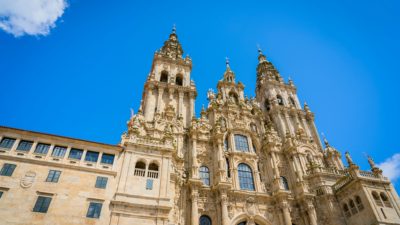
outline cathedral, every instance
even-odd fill
[[[307,104],[301,105],[297,95],[297,89],[292,81],[285,82],[279,72],[259,49],[256,73],[256,91],[254,99],[244,96],[244,84],[236,80],[236,76],[228,61],[215,90],[210,89],[207,94],[208,106],[202,108],[199,118],[195,116],[196,85],[191,78],[192,59],[185,55],[174,28],[161,49],[155,52],[150,72],[144,85],[141,103],[136,113],[132,112],[119,144],[113,145],[8,127],[0,127],[0,224],[12,224],[63,225],[69,224],[112,225],[391,225],[400,224],[400,203],[398,195],[392,184],[369,156],[370,171],[361,171],[348,152],[344,153],[346,162],[342,162],[342,153],[333,147],[325,138],[321,141],[314,122],[314,115]]]

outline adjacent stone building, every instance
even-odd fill
[[[375,225],[400,224],[400,207],[398,195],[390,182],[369,157],[371,171],[362,171],[346,152],[347,166],[342,163],[341,153],[324,140],[322,144],[314,122],[314,115],[306,104],[301,106],[292,80],[286,83],[270,61],[259,51],[256,73],[257,81],[255,98],[244,97],[244,85],[237,81],[228,61],[215,91],[208,91],[209,106],[202,109],[199,119],[195,117],[196,86],[191,79],[192,60],[188,57],[183,58],[183,50],[174,29],[162,48],[154,54],[153,64],[144,87],[143,96],[138,112],[132,115],[127,124],[127,131],[123,134],[119,145],[111,145],[0,126],[0,224],[49,224],[174,225]]]

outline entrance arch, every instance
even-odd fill
[[[246,225],[250,224],[255,225],[271,225],[271,223],[266,219],[263,216],[259,215],[251,216],[245,213],[243,213],[234,217],[231,222],[231,225]]]

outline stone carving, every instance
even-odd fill
[[[27,171],[22,179],[21,177],[20,186],[24,188],[28,188],[32,186],[35,180],[36,174],[34,171],[28,171],[28,173]]]

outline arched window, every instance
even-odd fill
[[[200,173],[200,179],[202,180],[204,185],[209,186],[210,186],[210,176],[208,167],[204,166],[201,166],[199,171]]]
[[[212,225],[212,223],[210,217],[206,216],[207,215],[202,215],[199,220],[199,225]]]
[[[277,98],[276,96],[278,104],[283,106],[284,104],[283,99],[281,95],[277,95]]]
[[[236,151],[249,152],[249,147],[247,137],[243,135],[236,134],[235,136],[234,134],[235,144]]]
[[[148,174],[147,176],[151,178],[157,179],[158,177],[158,169],[159,169],[157,164],[155,163],[151,163],[148,168]]]
[[[168,81],[168,72],[166,71],[162,71],[161,74],[160,78],[160,82],[164,82],[167,83]]]
[[[246,164],[242,163],[238,165],[238,176],[241,190],[246,190],[255,191],[254,182],[252,171],[250,167]]]
[[[374,201],[375,199],[375,204],[379,206],[383,206],[383,204],[377,192],[373,191],[372,194]]]
[[[283,176],[280,177],[281,184],[284,190],[289,190],[289,185],[287,179]]]
[[[271,107],[270,103],[268,99],[266,99],[264,105],[265,108],[268,112],[271,108]]]
[[[135,165],[134,175],[136,176],[140,176],[144,177],[145,175],[146,168],[146,164],[144,162],[140,161],[138,161]]]
[[[175,81],[176,85],[181,86],[183,85],[183,78],[182,74],[178,74],[177,76],[176,74],[176,80]]]
[[[347,218],[351,217],[351,214],[347,204],[345,202],[343,205],[343,210],[345,214],[345,215]]]
[[[386,194],[382,192],[380,194],[381,199],[383,202],[385,206],[385,207],[389,207],[391,208],[392,206]]]
[[[289,103],[293,106],[295,107],[296,105],[294,99],[291,97],[287,98],[289,99]]]
[[[230,99],[231,99],[236,103],[238,103],[238,95],[236,94],[237,93],[231,92],[229,94]]]
[[[242,221],[244,222],[241,222],[237,225],[246,225],[247,223],[247,221]]]
[[[353,200],[351,198],[349,201],[349,204],[351,212],[353,215],[358,213],[358,211],[356,207],[355,208],[355,204]]]
[[[228,158],[226,158],[226,163],[227,177],[230,178],[231,177],[230,170],[230,163]]]
[[[359,211],[362,211],[364,208],[361,198],[358,196],[356,196],[355,199],[356,204]]]

